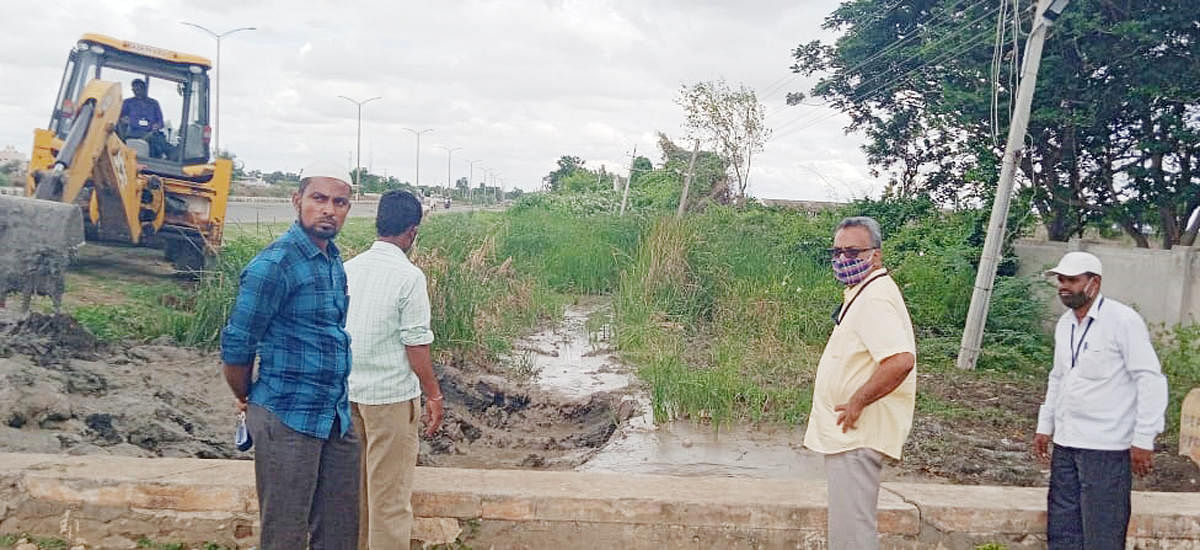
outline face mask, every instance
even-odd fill
[[[1071,309],[1077,309],[1084,306],[1095,297],[1088,294],[1088,290],[1091,286],[1090,282],[1082,291],[1060,296],[1061,302],[1067,307]]]
[[[845,260],[837,259],[832,259],[832,265],[835,278],[840,282],[848,286],[857,284],[863,281],[866,277],[871,268],[871,264],[869,260],[861,258],[850,258]]]

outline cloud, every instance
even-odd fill
[[[182,0],[68,0],[48,4],[18,0],[7,5],[6,33],[0,34],[0,79],[22,85],[0,87],[0,146],[11,144],[28,152],[31,130],[46,123],[68,49],[83,32],[95,32],[215,58],[217,45],[210,36],[179,23],[188,20],[221,31],[245,25],[258,28],[226,37],[221,44],[221,141],[252,168],[292,170],[322,158],[345,164],[355,146],[357,108],[336,96],[384,97],[363,107],[363,158],[375,170],[413,179],[416,140],[404,127],[435,128],[421,141],[421,181],[445,181],[446,155],[434,144],[464,148],[453,155],[452,171],[466,175],[468,160],[500,173],[506,185],[535,189],[560,155],[576,155],[614,171],[625,171],[632,150],[657,161],[657,131],[680,140],[682,113],[674,102],[681,85],[720,77],[758,89],[769,110],[768,124],[782,128],[754,162],[749,191],[759,196],[823,199],[846,188],[880,188],[867,169],[858,138],[842,134],[843,119],[822,108],[784,106],[782,97],[806,84],[789,73],[790,51],[797,43],[828,35],[818,26],[838,1],[761,0],[739,3],[716,0],[465,0],[446,2],[223,0],[195,3]]]

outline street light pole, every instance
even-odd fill
[[[478,159],[476,160],[468,160],[467,162],[469,166],[468,187],[468,200],[470,201],[473,197],[473,169],[475,164],[482,161]]]
[[[416,171],[414,187],[419,187],[419,170],[420,148],[420,135],[426,132],[432,132],[434,129],[428,129],[416,130],[409,128],[403,128],[416,136]]]
[[[357,144],[356,142],[357,157],[354,172],[355,191],[360,199],[362,195],[361,184],[361,118],[362,106],[367,103],[382,98],[378,96],[373,97],[360,101],[355,100],[346,96],[339,95],[339,97],[348,101],[356,105],[357,109]]]
[[[446,196],[451,197],[451,161],[453,152],[462,149],[462,147],[454,147],[440,146],[438,147],[446,151],[448,155],[447,162],[447,175]]]
[[[220,75],[221,45],[221,39],[236,32],[256,30],[256,27],[243,27],[237,28],[221,33],[217,33],[205,27],[191,22],[182,21],[179,23],[196,28],[212,36],[216,41],[217,48],[215,66],[214,65],[216,80],[215,89],[214,130],[214,149],[216,153],[220,152],[219,141],[220,121],[219,123],[220,109],[220,91],[221,79]]]

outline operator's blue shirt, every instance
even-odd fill
[[[254,257],[242,272],[238,294],[227,325],[221,333],[221,353],[224,364],[251,365],[256,355],[260,358],[258,376],[250,390],[249,401],[274,413],[286,425],[302,433],[324,439],[329,437],[336,421],[342,436],[351,426],[347,381],[350,365],[350,336],[344,329],[348,305],[347,280],[338,248],[330,241],[325,254],[312,241],[297,222],[287,232]]]
[[[129,117],[129,131],[131,135],[141,136],[150,133],[156,124],[160,128],[164,125],[161,109],[157,101],[149,97],[139,98],[135,96],[128,98],[123,101],[120,117]]]

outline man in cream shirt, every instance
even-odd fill
[[[804,444],[813,451],[825,454],[828,495],[828,547],[832,550],[867,550],[879,548],[876,514],[883,455],[898,459],[912,424],[916,390],[915,339],[911,321],[900,290],[882,265],[881,232],[878,223],[868,216],[843,219],[834,233],[834,248],[830,249],[834,276],[846,286],[843,302],[833,316],[836,324],[818,364],[812,404]]]
[[[359,548],[379,550],[409,548],[413,515],[410,501],[412,484],[419,450],[418,423],[422,417],[419,397],[426,394],[426,435],[431,435],[439,428],[443,414],[442,394],[433,371],[429,346],[435,338],[430,328],[431,316],[425,274],[406,257],[414,244],[422,213],[422,203],[409,192],[391,191],[381,197],[376,220],[377,238],[372,247],[345,263],[350,301],[346,327],[351,336],[352,361],[349,378],[349,394],[353,424],[362,442],[362,460],[359,523]]]
[[[1033,455],[1051,467],[1048,507],[1047,537],[1049,549],[1124,549],[1130,512],[1131,472],[1144,476],[1152,467],[1154,440],[1163,429],[1168,390],[1144,320],[1133,309],[1101,294],[1102,268],[1099,258],[1087,252],[1068,252],[1046,276],[1056,276],[1060,300],[1070,309],[1061,316],[1056,326],[1054,360],[1033,443]],[[1049,447],[1053,441],[1052,459]]]

